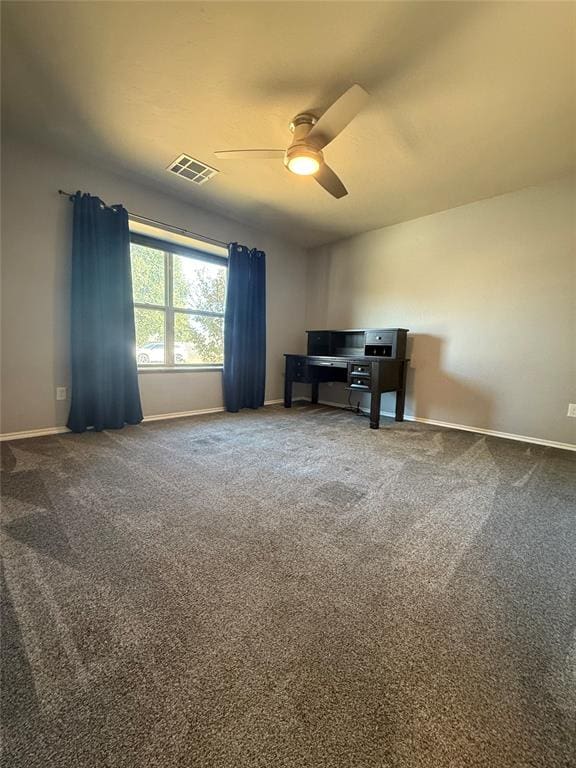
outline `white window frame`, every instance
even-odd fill
[[[138,364],[138,373],[155,372],[178,372],[189,371],[222,370],[223,364],[212,363],[182,364],[176,363],[174,359],[174,321],[175,313],[181,313],[195,316],[214,317],[220,317],[224,320],[224,312],[213,312],[201,310],[177,307],[173,306],[173,256],[178,255],[209,263],[216,264],[228,268],[228,260],[226,256],[202,251],[193,246],[188,247],[181,244],[139,233],[131,230],[130,235],[130,243],[140,244],[164,253],[164,304],[156,304],[133,301],[134,310],[139,309],[158,310],[163,312],[165,318],[164,341],[164,363]]]

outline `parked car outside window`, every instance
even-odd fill
[[[165,361],[165,353],[164,344],[151,342],[137,348],[137,361],[139,365],[144,365],[153,364],[164,365]],[[176,364],[183,364],[185,361],[185,351],[182,345],[174,344],[174,359]]]

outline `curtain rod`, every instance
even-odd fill
[[[191,235],[205,242],[214,244],[228,248],[229,243],[205,236],[195,232],[179,227],[128,211],[128,215],[143,222],[148,222],[152,224],[159,225],[173,231],[184,233],[187,235]],[[67,196],[71,201],[74,197],[74,193],[70,193],[59,189],[58,194]]]

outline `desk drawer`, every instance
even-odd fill
[[[352,363],[349,370],[351,375],[369,377],[371,368],[369,363]]]
[[[395,338],[395,333],[392,331],[371,331],[366,333],[366,345],[393,345]]]
[[[308,367],[305,360],[298,359],[293,362],[293,381],[305,381],[308,377],[309,373],[308,371]]]
[[[348,366],[346,360],[330,359],[323,360],[320,358],[311,357],[309,360],[309,364],[312,366],[324,367],[345,368]]]
[[[359,376],[351,375],[348,380],[349,386],[356,389],[370,390],[370,378],[365,376]]]

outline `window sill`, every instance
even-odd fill
[[[138,367],[138,374],[161,373],[178,373],[201,372],[220,372],[224,369],[222,365],[190,366],[185,366],[177,366],[171,367],[163,366],[153,367],[155,366]]]

